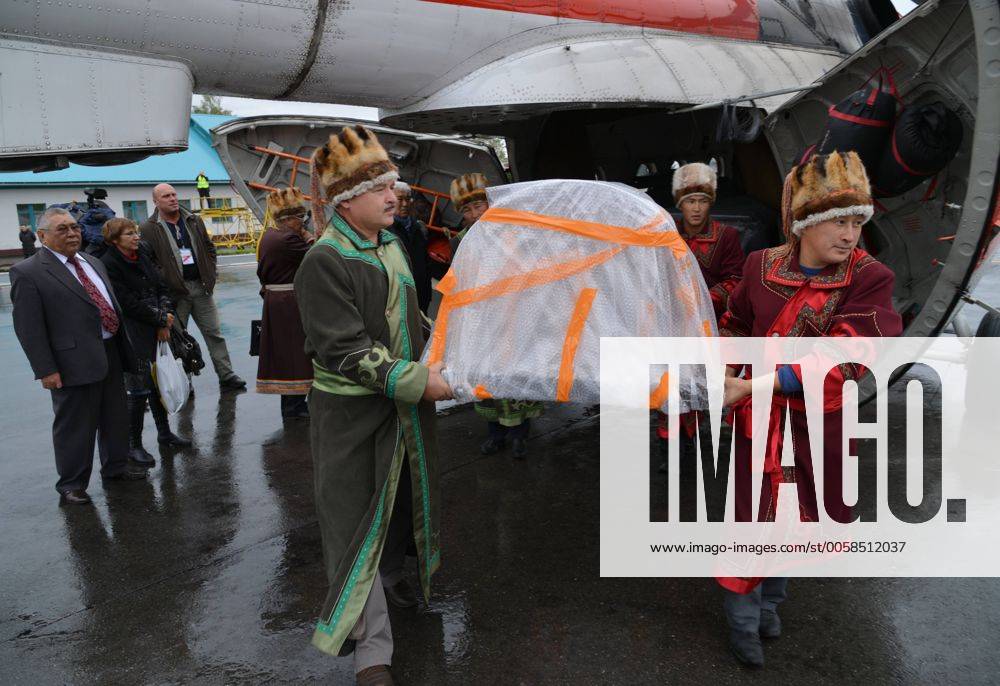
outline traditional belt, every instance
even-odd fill
[[[330,394],[348,396],[359,396],[374,395],[375,391],[357,383],[340,374],[328,370],[321,364],[314,359],[312,363],[314,372],[313,387]]]
[[[290,291],[294,290],[294,284],[291,283],[287,284],[275,284],[265,285],[263,290],[270,291]]]

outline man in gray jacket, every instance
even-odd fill
[[[128,420],[123,371],[135,371],[135,356],[126,330],[121,324],[122,312],[102,261],[81,253],[82,233],[75,219],[65,209],[51,208],[43,214],[36,229],[44,247],[33,256],[15,265],[10,271],[14,329],[36,378],[52,396],[54,416],[52,432],[58,480],[56,487],[64,504],[84,505],[92,502],[87,493],[92,468],[95,440],[99,443],[104,482],[145,479],[145,471],[128,463]]]
[[[221,333],[218,311],[213,296],[216,279],[216,251],[201,218],[180,207],[176,191],[171,185],[163,183],[154,187],[152,196],[156,209],[151,217],[140,226],[141,238],[151,246],[166,283],[176,304],[176,314],[185,328],[191,315],[206,341],[211,359],[222,388],[232,390],[246,388],[246,382],[234,373],[225,339]]]

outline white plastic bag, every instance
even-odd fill
[[[157,342],[157,352],[152,370],[153,378],[158,390],[162,403],[169,414],[175,414],[185,405],[190,393],[190,384],[181,362],[174,357],[168,342],[161,341]]]

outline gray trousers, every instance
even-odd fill
[[[193,317],[194,321],[205,340],[216,374],[221,381],[234,376],[226,342],[221,333],[221,327],[217,308],[213,296],[207,292],[200,281],[184,281],[189,295],[179,299],[176,305],[176,314],[181,324],[187,329],[189,317]]]
[[[56,466],[59,477],[55,488],[61,493],[88,487],[93,464],[95,440],[98,444],[102,476],[110,476],[126,471],[128,448],[128,417],[122,365],[116,337],[104,340],[109,369],[104,379],[90,384],[63,387],[51,390],[54,417],[52,432]]]
[[[413,538],[412,529],[412,511],[411,482],[408,460],[404,459],[394,505],[380,560],[379,569],[360,618],[349,636],[357,641],[354,656],[356,673],[375,665],[391,665],[393,642],[384,588],[391,587],[404,578],[405,574],[404,566],[406,549]]]
[[[393,642],[390,621],[381,577],[377,572],[370,592],[358,621],[348,637],[356,641],[354,656],[355,672],[357,673],[369,667],[380,665],[391,665],[393,650]]]
[[[758,633],[761,610],[776,611],[777,605],[786,599],[787,591],[788,577],[771,577],[765,579],[750,592],[746,594],[740,594],[725,590],[724,607],[728,623],[733,630],[754,633]]]

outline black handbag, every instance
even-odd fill
[[[181,362],[186,373],[193,375],[198,375],[205,365],[200,346],[195,338],[182,327],[176,318],[170,332],[170,339],[169,343],[173,353]]]
[[[262,326],[262,320],[252,320],[250,328],[250,345],[249,356],[259,356],[260,350],[260,342]]]

